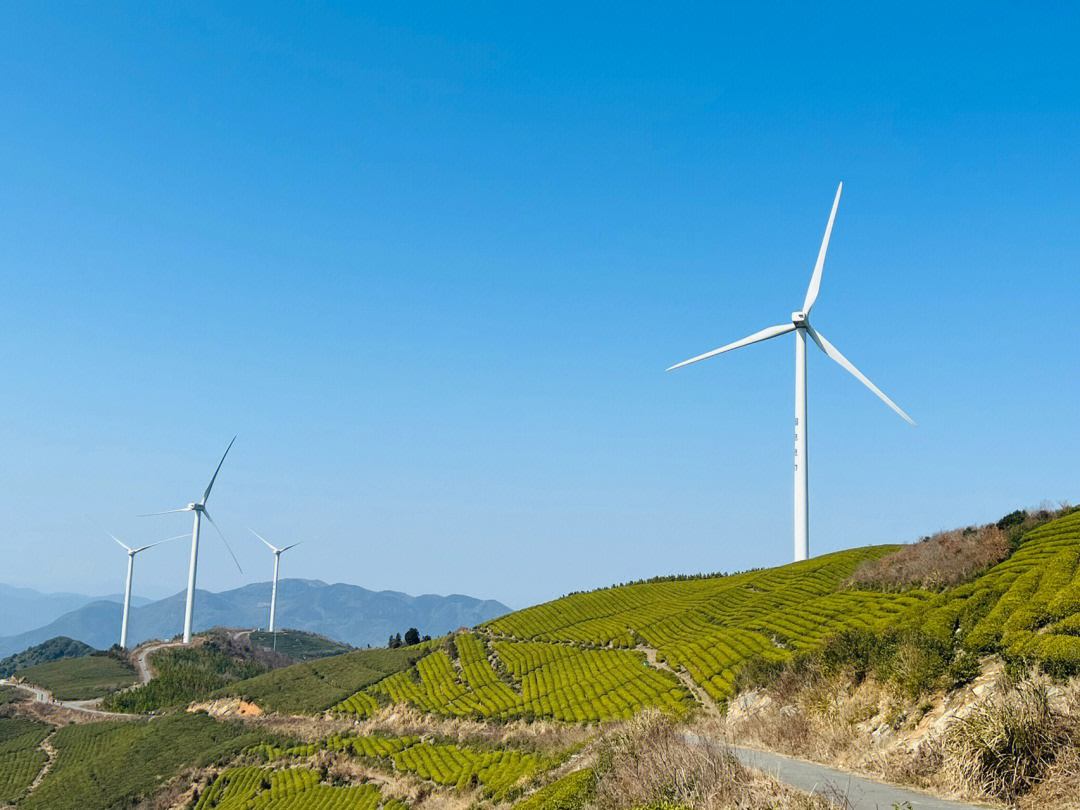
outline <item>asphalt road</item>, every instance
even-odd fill
[[[836,792],[846,796],[852,810],[893,810],[897,808],[915,810],[986,810],[987,805],[977,805],[938,798],[925,793],[899,787],[815,763],[739,746],[732,746],[732,750],[742,763],[771,775],[783,783],[810,793]]]

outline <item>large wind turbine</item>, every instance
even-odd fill
[[[254,535],[270,548],[274,556],[274,564],[272,594],[270,609],[268,632],[273,632],[275,627],[276,603],[280,557],[282,553],[290,549],[307,541],[301,541],[282,548],[275,547],[259,534],[253,530],[250,530]]]
[[[823,336],[810,325],[809,314],[818,296],[823,266],[842,189],[842,182],[838,187],[810,284],[801,310],[791,313],[791,323],[770,327],[740,340],[670,367],[668,371],[735,349],[794,331],[796,336],[795,396],[794,521],[794,555],[796,561],[807,559],[809,555],[808,526],[806,386],[806,334],[810,337],[823,352],[852,374],[902,417],[914,426],[914,421],[868,379]]]
[[[151,514],[159,515],[190,511],[194,513],[194,520],[185,613],[184,635],[183,640],[185,644],[190,643],[192,634],[193,607],[196,583],[197,563],[201,517],[205,517],[216,530],[237,567],[242,572],[240,565],[220,530],[205,507],[207,499],[215,482],[218,473],[236,437],[234,436],[222,457],[204,493],[202,500],[197,503],[190,503],[184,508]]]
[[[106,533],[127,551],[128,557],[126,582],[123,607],[120,647],[126,650],[129,613],[132,585],[133,563],[135,555],[157,545],[177,539],[186,535],[179,535],[144,546],[133,548],[129,547],[112,534]]]

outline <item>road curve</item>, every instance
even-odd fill
[[[122,719],[131,719],[138,716],[132,714],[108,712],[99,709],[94,706],[96,701],[79,700],[71,701],[57,701],[49,691],[26,683],[16,683],[7,679],[1,679],[0,685],[7,685],[30,693],[36,702],[60,707],[105,718]]]

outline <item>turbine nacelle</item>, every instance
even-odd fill
[[[808,325],[808,318],[807,314],[801,311],[792,312],[791,319],[792,317],[792,323],[797,327],[804,327]]]

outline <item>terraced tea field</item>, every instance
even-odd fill
[[[1038,663],[1050,672],[1063,675],[1080,672],[1080,512],[1074,512],[1031,531],[1014,555],[974,581],[932,598],[907,620],[945,638],[958,637],[963,646],[981,653],[998,652],[1009,658]]]
[[[52,731],[52,727],[29,719],[18,717],[0,717],[0,804],[16,801],[22,797],[47,760],[46,754],[39,748],[41,743]]]
[[[243,767],[224,770],[203,794],[195,805],[195,810],[337,810],[404,810],[408,806],[395,799],[384,801],[378,787],[373,784],[354,786],[332,786],[321,784],[320,774],[304,768],[270,770],[257,767]]]
[[[414,668],[392,676],[336,705],[335,711],[364,717],[383,703],[408,703],[427,713],[481,718],[543,717],[572,722],[592,722],[628,717],[645,706],[661,706],[680,713],[693,704],[691,683],[718,703],[731,695],[737,667],[751,655],[782,656],[813,646],[830,634],[845,627],[881,627],[931,599],[929,594],[915,590],[902,594],[840,590],[840,585],[861,563],[892,551],[896,547],[883,546],[840,552],[785,567],[728,576],[643,583],[572,595],[491,621],[475,633],[455,636],[456,656],[440,649],[418,661]],[[658,666],[649,665],[646,654],[655,651]]]

